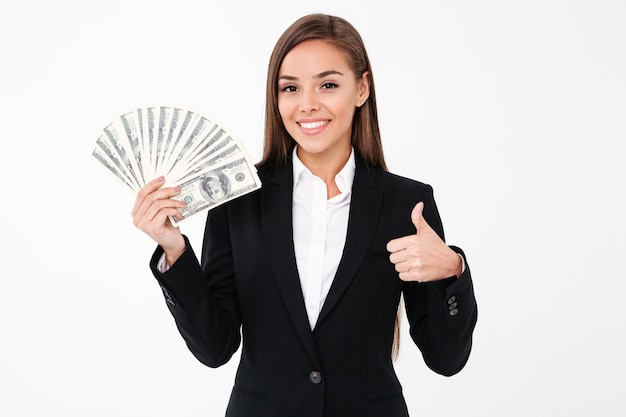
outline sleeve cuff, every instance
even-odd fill
[[[465,272],[466,266],[465,260],[462,254],[461,254],[457,252],[457,255],[461,258],[462,264],[462,275]],[[166,261],[165,262],[166,264]]]
[[[164,273],[168,271],[170,267],[170,266],[167,261],[167,259],[165,253],[162,253],[157,263],[157,269],[160,273]],[[463,264],[463,269],[464,267],[464,262]]]

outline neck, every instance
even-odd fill
[[[328,155],[324,154],[313,154],[302,152],[300,148],[298,150],[298,157],[307,168],[316,176],[322,179],[327,185],[327,187],[331,188],[331,184],[336,189],[335,180],[335,176],[340,172],[347,162],[350,156],[351,150],[351,146],[346,149],[339,151],[335,150],[332,154]]]

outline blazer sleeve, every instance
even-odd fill
[[[178,329],[189,349],[198,360],[209,367],[218,367],[227,362],[238,349],[241,341],[240,328],[241,324],[228,230],[226,211],[221,206],[212,210],[207,218],[202,267],[186,236],[187,248],[178,260],[164,273],[158,272],[157,263],[163,253],[163,248],[157,247],[150,262],[150,268],[161,287],[168,307],[175,320]]]
[[[455,276],[435,282],[426,283],[406,282],[403,289],[406,312],[410,327],[410,335],[420,350],[427,366],[434,371],[442,375],[449,376],[456,374],[464,367],[469,357],[472,345],[472,336],[477,320],[477,308],[469,264],[462,250],[454,245],[449,247],[462,256],[465,262],[465,270],[459,278]],[[445,240],[442,223],[434,200],[431,187],[427,187],[424,197],[424,217],[431,227]]]

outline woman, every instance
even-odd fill
[[[200,263],[185,236],[167,220],[185,204],[170,198],[178,193],[180,188],[162,188],[164,178],[154,180],[140,191],[133,212],[134,224],[159,243],[150,265],[162,288],[169,308],[191,352],[204,364],[214,368],[226,363],[238,349],[243,334],[241,357],[226,416],[299,416],[345,417],[350,416],[408,416],[405,400],[392,363],[398,307],[402,293],[411,334],[429,368],[438,373],[451,376],[461,370],[468,359],[477,312],[470,273],[461,249],[445,245],[442,225],[430,186],[386,172],[378,125],[374,84],[368,56],[358,32],[347,22],[339,17],[316,14],[297,19],[280,37],[271,56],[268,72],[264,155],[258,167],[262,188],[211,210],[208,215]]]

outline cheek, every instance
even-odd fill
[[[284,122],[289,119],[292,112],[291,106],[288,101],[288,100],[281,99],[279,98],[277,104],[278,106],[278,110],[282,120]]]
[[[295,127],[292,121],[293,110],[292,107],[283,102],[283,104],[279,101],[278,105],[278,109],[282,123],[285,128],[290,135],[294,135],[295,133],[294,131]]]

